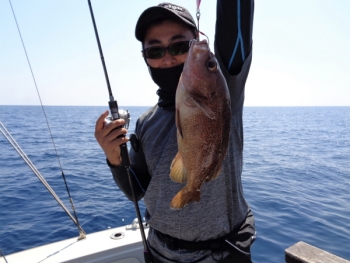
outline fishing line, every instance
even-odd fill
[[[85,234],[84,230],[81,227],[77,222],[75,218],[73,217],[60,199],[54,191],[50,186],[49,184],[36,168],[29,158],[24,152],[16,141],[9,132],[4,125],[0,122],[0,131],[12,146],[27,164],[29,167],[43,184],[55,199],[58,203],[65,211],[72,220],[77,226],[81,232]],[[79,237],[79,239],[80,239],[84,237]]]
[[[196,1],[197,5],[196,13],[197,21],[197,27],[198,33],[202,33],[199,31],[199,26],[200,14],[201,16],[200,12],[200,8],[201,0],[198,0]],[[199,34],[197,34],[197,39],[199,42]]]
[[[201,40],[199,38],[199,34],[200,34],[206,37],[207,38],[208,46],[209,44],[209,37],[204,33],[199,30],[199,23],[201,14],[200,12],[200,8],[201,0],[196,0],[197,6],[196,12],[197,24],[197,41]]]
[[[75,219],[77,222],[80,234],[81,236],[82,234],[81,228],[76,214],[76,213],[75,209],[66,180],[57,150],[53,137],[51,130],[45,110],[42,101],[35,77],[32,69],[31,65],[25,46],[21,33],[16,17],[12,4],[11,0],[9,0],[9,1],[14,18],[18,31],[22,44],[26,57],[31,73],[35,86],[39,99],[43,113],[45,117],[46,122],[54,148],[61,172],[66,188],[71,205],[74,213]]]

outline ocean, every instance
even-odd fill
[[[299,241],[303,241],[341,257],[350,261],[350,107],[245,107],[243,120],[244,124],[244,164],[242,177],[244,194],[254,213],[258,237],[252,248],[252,257],[254,263],[284,263],[284,250]],[[133,205],[117,187],[106,164],[104,154],[94,138],[94,127],[96,119],[107,107],[44,106],[59,158],[58,162],[41,106],[0,106],[0,120],[6,127],[71,212],[71,208],[59,165],[61,163],[77,213],[79,221],[86,232],[90,233],[128,224],[136,217]],[[78,229],[0,132],[0,249],[5,255],[64,239],[78,236]],[[129,110],[132,116],[129,132],[133,132],[136,120],[148,107],[120,107]],[[139,204],[143,214],[145,208],[142,200]]]

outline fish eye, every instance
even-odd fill
[[[208,60],[207,63],[207,67],[209,71],[216,71],[217,69],[217,62],[213,59],[212,58]]]

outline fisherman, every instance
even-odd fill
[[[130,169],[137,201],[143,198],[146,208],[145,217],[150,227],[147,242],[153,256],[153,262],[251,262],[250,248],[256,236],[253,214],[243,195],[241,179],[243,160],[243,128],[242,119],[245,84],[250,67],[252,55],[252,35],[254,0],[218,0],[215,39],[215,54],[229,89],[231,100],[231,124],[228,150],[220,174],[216,179],[205,184],[200,201],[190,203],[180,210],[170,209],[169,202],[183,185],[170,181],[169,172],[171,163],[177,152],[175,116],[175,93],[189,48],[188,42],[199,37],[195,21],[187,9],[176,4],[164,3],[146,9],[139,18],[136,25],[135,35],[142,45],[142,52],[151,77],[158,87],[157,93],[159,97],[158,103],[147,111],[137,120],[135,132],[138,138],[138,147],[129,151],[131,163]],[[125,167],[121,165],[120,145],[128,141],[128,137],[119,137],[127,133],[126,128],[120,128],[124,122],[121,118],[107,125],[103,123],[109,112],[104,112],[96,122],[95,137],[104,151],[115,182],[128,198],[133,200]],[[207,127],[214,132],[216,127]]]

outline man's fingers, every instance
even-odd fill
[[[108,142],[108,144],[111,148],[118,147],[122,144],[125,143],[129,142],[128,141],[128,138],[125,136],[117,138],[116,138],[111,141]]]
[[[102,114],[101,115],[98,119],[97,119],[95,127],[95,135],[101,131],[103,129],[104,125],[105,118],[107,117],[109,112],[107,111],[106,111]]]
[[[127,129],[123,128],[118,128],[120,129],[115,129],[110,132],[106,137],[106,141],[111,142],[123,137],[125,137],[124,141],[125,140],[129,140],[124,136],[120,136],[122,135],[125,135],[127,133]]]

